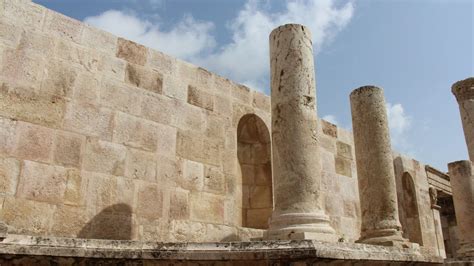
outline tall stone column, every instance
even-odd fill
[[[274,183],[274,206],[267,238],[272,239],[315,239],[323,241],[336,241],[337,237],[322,206],[320,191],[321,170],[319,153],[318,124],[316,109],[316,97],[314,67],[311,34],[307,27],[295,24],[287,24],[274,29],[270,35],[271,83],[273,179]]]
[[[458,235],[460,246],[457,252],[458,256],[462,258],[474,258],[474,167],[472,161],[460,161],[449,163],[448,167],[452,189],[453,199],[458,230],[459,234]]]
[[[459,105],[460,112],[464,131],[465,139],[467,144],[470,161],[474,162],[474,77],[471,77],[457,82],[452,85],[452,92],[455,96]]]
[[[370,244],[397,246],[407,241],[402,238],[401,225],[399,219],[395,178],[385,102],[382,89],[374,86],[364,86],[353,91],[350,96],[354,139],[360,200],[362,217],[361,236],[358,242]]]

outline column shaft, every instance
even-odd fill
[[[471,161],[459,161],[448,164],[453,196],[453,200],[457,223],[460,247],[457,253],[461,257],[474,258],[474,167]]]
[[[458,102],[462,121],[464,132],[466,142],[468,147],[469,159],[474,162],[474,76],[461,81],[456,82],[452,87],[452,92],[455,96]]]
[[[311,35],[309,29],[301,25],[289,24],[277,28],[270,34],[272,124],[272,142],[274,193],[274,210],[272,215],[268,237],[274,239],[315,239],[331,241],[335,241],[336,237],[322,206],[320,195],[320,163],[318,135],[318,123],[316,111],[316,98],[314,68]]]
[[[406,241],[401,236],[401,225],[399,219],[396,188],[393,162],[385,103],[382,89],[372,86],[366,86],[354,90],[350,96],[357,168],[362,218],[360,242],[371,244],[392,245]]]

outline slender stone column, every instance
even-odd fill
[[[322,206],[320,191],[321,170],[319,153],[318,124],[316,109],[316,97],[313,56],[311,36],[309,29],[304,26],[295,24],[287,24],[274,29],[270,35],[271,83],[273,179],[274,183],[274,206],[267,238],[272,239],[317,239],[323,241],[336,241],[337,237]]]
[[[470,160],[474,162],[474,77],[471,77],[457,82],[452,85],[452,92],[455,96],[458,102],[466,141]]]
[[[450,180],[452,188],[453,198],[458,230],[459,234],[458,235],[460,247],[457,253],[460,258],[474,258],[474,167],[471,161],[460,161],[449,163],[448,168],[450,176]]]
[[[362,218],[361,237],[357,242],[380,245],[398,245],[406,241],[403,237],[399,218],[395,178],[385,102],[382,89],[374,86],[365,86],[354,90],[350,96],[354,140]]]

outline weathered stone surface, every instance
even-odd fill
[[[472,77],[456,82],[452,87],[452,93],[455,95],[459,105],[464,132],[466,142],[468,149],[470,161],[474,161],[474,111],[474,77]]]
[[[326,135],[336,138],[338,137],[337,132],[337,126],[331,123],[321,119],[320,121],[321,121],[322,128],[322,132]]]
[[[399,219],[393,161],[385,102],[382,89],[372,86],[365,86],[354,90],[350,96],[358,176],[359,182],[361,210],[362,214],[361,242],[366,243],[384,245],[393,245],[407,241],[402,236],[401,225]]]
[[[288,24],[276,28],[270,35],[270,51],[271,69],[272,139],[274,194],[274,209],[270,224],[269,237],[273,239],[290,238],[292,234],[299,233],[314,233],[314,238],[326,241],[336,240],[335,231],[329,224],[329,219],[324,212],[321,202],[320,191],[320,163],[318,139],[318,121],[315,108],[316,98],[313,55],[310,30],[301,25],[293,24]]]
[[[272,241],[195,243],[193,239],[200,239],[208,233],[216,232],[239,233],[227,227],[216,225],[205,226],[199,223],[192,223],[185,221],[174,221],[172,225],[172,231],[179,232],[173,236],[176,240],[191,239],[191,243],[168,243],[125,241],[101,240],[94,239],[74,241],[67,238],[28,237],[20,235],[10,235],[0,246],[0,250],[5,254],[23,254],[16,259],[37,255],[44,256],[43,260],[48,264],[52,261],[56,263],[60,258],[73,257],[79,257],[78,262],[87,262],[93,264],[116,264],[125,263],[132,258],[139,263],[152,263],[158,265],[172,264],[177,265],[186,265],[190,263],[225,265],[260,265],[275,264],[302,265],[331,265],[335,264],[354,265],[404,265],[408,263],[435,264],[441,263],[442,259],[421,254],[418,250],[366,245],[350,243],[325,243],[307,240],[293,241]],[[41,261],[42,257],[35,259]]]
[[[118,38],[110,33],[108,32],[85,25],[83,28],[81,44],[89,48],[93,49],[100,50],[108,54],[115,55],[116,51],[117,43]]]
[[[116,56],[120,58],[124,59],[129,62],[132,63],[143,66],[146,63],[147,59],[147,48],[141,45],[128,40],[126,40],[122,38],[118,38],[117,49],[117,51]]]
[[[252,94],[252,105],[253,107],[261,109],[267,112],[270,112],[271,108],[271,106],[270,97],[260,92],[258,92],[254,91]]]
[[[41,84],[41,92],[53,95],[58,95],[64,97],[72,97],[75,84],[77,77],[77,71],[75,68],[71,67],[69,63],[62,61],[50,60],[45,69],[43,80]]]
[[[451,181],[453,192],[453,199],[458,230],[459,230],[459,249],[457,252],[459,257],[464,258],[474,258],[474,177],[474,166],[472,161],[459,161],[448,164],[449,172],[451,175]]]
[[[54,136],[54,130],[45,127],[39,126],[32,124],[20,122],[18,125],[18,141],[16,155],[21,158],[29,160],[45,162],[50,162],[51,160],[53,146]]]
[[[52,127],[58,127],[61,123],[64,116],[66,103],[64,99],[58,96],[45,94],[36,93],[33,88],[27,87],[12,87],[10,84],[4,83],[0,86],[0,115],[11,118]]]
[[[139,115],[141,111],[141,100],[140,93],[135,89],[124,84],[111,79],[107,79],[102,82],[101,87],[100,96],[101,104],[112,109],[121,111],[130,114]]]
[[[99,92],[100,94],[100,86],[98,78],[91,74],[87,72],[79,72],[75,83],[73,95],[74,101],[93,104],[98,106],[100,97]]]
[[[80,135],[63,131],[56,131],[55,143],[54,148],[54,162],[57,164],[68,167],[75,167],[79,169],[81,160],[82,148],[85,142],[85,137]]]
[[[190,214],[191,219],[204,222],[219,223],[223,223],[224,219],[224,202],[222,197],[207,193],[190,193]]]
[[[152,92],[161,94],[163,85],[163,77],[160,73],[155,70],[149,70],[143,67],[128,63],[126,69],[125,82],[138,87],[148,90]]]
[[[128,149],[127,152],[125,167],[125,176],[129,178],[139,179],[144,180],[151,182],[156,182],[156,161],[155,163],[156,158],[153,153],[146,152],[134,149]]]
[[[23,198],[39,201],[48,202],[52,204],[62,202],[66,187],[66,184],[69,172],[63,167],[47,165],[30,161],[24,161],[18,186],[17,196]]]
[[[17,159],[11,158],[0,158],[0,194],[13,196],[16,192],[17,184],[20,171],[20,163]]]
[[[110,109],[102,108],[98,106],[84,103],[68,103],[64,123],[64,128],[88,136],[94,136],[106,140],[110,140],[112,137],[113,113]]]
[[[180,219],[182,220],[189,219],[189,205],[190,203],[188,199],[190,194],[186,191],[178,190],[176,190],[171,192],[170,207],[170,212],[169,217],[173,220]]]
[[[206,109],[206,110],[213,111],[214,107],[214,100],[213,95],[193,86],[189,86],[188,89],[188,97],[187,102],[193,105]]]
[[[93,171],[97,172],[110,174],[119,176],[124,174],[124,169],[126,153],[126,148],[121,145],[109,142],[99,140],[92,138],[87,138],[86,143],[82,166],[85,170],[89,171]]]
[[[183,165],[183,176],[182,187],[186,189],[191,190],[199,191],[203,189],[204,181],[204,165],[201,163],[189,160],[184,160]]]
[[[54,223],[51,227],[51,234],[55,236],[70,237],[77,237],[80,232],[89,220],[85,208],[80,207],[66,206],[62,205],[57,207],[53,215],[53,219]]]
[[[80,171],[73,169],[69,169],[67,175],[66,186],[64,194],[64,199],[63,203],[66,205],[75,206],[83,206],[85,202],[84,194],[85,194],[84,188],[86,187],[86,183],[83,179]]]
[[[68,62],[79,69],[88,72],[95,73],[99,71],[101,66],[101,59],[100,53],[95,50],[88,49],[83,46],[77,44],[66,40],[58,39],[54,51],[54,55],[58,58]]]
[[[106,174],[97,173],[93,172],[83,171],[81,172],[82,178],[82,182],[85,182],[85,193],[86,205],[90,213],[95,215],[101,212],[112,212],[115,210],[112,208],[107,208],[113,206],[114,203],[117,203],[117,178]]]
[[[159,136],[158,135],[161,128],[158,124],[119,112],[117,112],[115,116],[115,127],[113,131],[113,141],[121,144],[129,146],[135,148],[139,148],[144,150],[153,152],[156,151]]]
[[[220,168],[206,165],[204,168],[204,182],[203,187],[205,191],[218,194],[224,194],[225,190],[225,177],[223,173]]]
[[[51,10],[47,10],[46,15],[44,29],[50,33],[56,36],[72,41],[76,43],[80,43],[83,28],[83,24],[81,22],[65,16],[61,14],[55,12]]]
[[[163,192],[159,189],[158,185],[150,183],[141,183],[138,189],[137,196],[137,215],[147,218],[151,219],[155,219],[159,218],[163,216]]]
[[[9,155],[14,153],[13,152],[16,144],[16,130],[18,122],[16,120],[0,117],[0,153]]]
[[[47,234],[50,225],[50,221],[55,209],[55,205],[20,198],[6,197],[4,202],[3,207],[0,211],[0,219],[9,225],[14,225],[9,233],[21,233],[31,235],[43,235]]]
[[[144,118],[163,124],[167,124],[167,125],[171,124],[174,120],[176,115],[176,111],[174,107],[176,102],[172,99],[164,96],[154,94],[156,95],[145,95],[141,103],[141,114]]]
[[[350,177],[352,176],[352,170],[351,161],[343,157],[339,156],[338,155],[335,159],[335,169],[337,174],[339,174]]]
[[[10,21],[14,21],[20,25],[29,28],[39,29],[42,27],[46,9],[44,7],[34,4],[30,1],[18,0],[20,1],[7,1],[3,0],[2,16],[7,17]]]

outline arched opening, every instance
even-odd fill
[[[238,157],[241,169],[242,177],[242,226],[251,228],[268,229],[268,220],[272,212],[273,205],[272,192],[271,155],[271,148],[270,135],[268,129],[263,121],[257,116],[253,114],[247,114],[240,119],[237,131],[238,149]]]
[[[402,188],[403,192],[402,205],[402,213],[401,221],[404,233],[404,237],[409,239],[411,242],[418,243],[421,245],[423,244],[421,231],[421,227],[418,207],[416,193],[416,188],[412,176],[406,171],[402,176]]]

